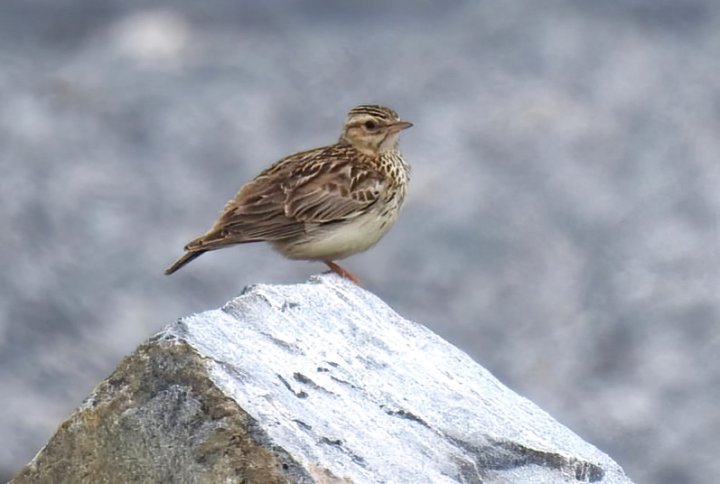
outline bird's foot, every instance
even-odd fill
[[[329,267],[331,271],[350,281],[359,286],[361,285],[360,279],[356,275],[349,271],[343,268],[337,264],[331,261],[323,261]]]

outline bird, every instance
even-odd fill
[[[377,104],[364,104],[351,108],[343,125],[338,142],[331,145],[295,153],[279,160],[241,187],[235,196],[226,203],[218,218],[207,232],[186,244],[183,253],[164,273],[170,275],[204,253],[239,244],[265,241],[286,258],[297,260],[322,261],[333,272],[359,285],[359,277],[334,262],[370,249],[384,236],[395,222],[405,199],[411,168],[398,149],[399,133],[414,124],[400,118],[393,109]]]

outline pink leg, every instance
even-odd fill
[[[361,285],[359,278],[351,272],[343,268],[337,264],[331,261],[323,261],[329,267],[331,271],[336,273],[342,277],[347,279],[359,286]]]

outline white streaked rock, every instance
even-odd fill
[[[73,479],[71,475],[40,474],[66,447],[74,452],[79,443],[123,454],[123,445],[105,445],[108,438],[82,422],[105,420],[143,435],[122,440],[146,446],[147,462],[132,461],[136,468],[169,468],[162,477],[178,482],[194,479],[250,479],[236,471],[248,462],[206,469],[192,460],[199,448],[207,449],[211,436],[224,431],[239,432],[247,443],[242,455],[251,455],[250,447],[264,449],[258,468],[270,468],[268,476],[255,478],[290,482],[419,483],[593,482],[606,483],[630,483],[615,461],[565,428],[528,400],[512,392],[468,356],[421,325],[402,318],[377,297],[335,275],[323,275],[303,284],[288,286],[254,285],[222,308],[187,317],[171,325],[128,358],[112,377],[100,384],[85,404],[70,419],[76,440],[60,435],[65,425],[15,481],[30,482],[34,476]],[[238,405],[232,407],[248,424],[242,429],[226,418],[209,420],[213,405],[227,396]],[[141,407],[151,400],[153,411],[131,407],[119,413],[102,402],[111,402],[120,395]],[[183,415],[183,421],[196,423],[197,435],[171,421],[157,422],[157,415]],[[114,475],[122,477],[124,456],[103,456],[97,468],[117,465]],[[153,376],[133,370],[132,359],[147,360]],[[146,390],[106,382],[129,380],[142,377]],[[155,399],[169,374],[173,398]],[[152,347],[173,354],[166,359],[146,356]],[[122,424],[130,411],[149,418],[133,418],[134,425]],[[189,345],[193,350],[177,356],[170,349]],[[185,368],[193,368],[193,378],[180,378]],[[174,468],[166,462],[186,462]],[[213,391],[198,390],[207,383]],[[98,413],[91,420],[87,412]]]

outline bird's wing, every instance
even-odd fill
[[[220,215],[208,232],[187,244],[185,250],[191,251],[204,250],[211,250],[238,243],[278,240],[304,234],[304,226],[288,218],[284,212],[284,201],[286,196],[280,185],[265,177],[257,177],[242,188],[234,198],[227,202]]]
[[[370,164],[357,159],[357,153],[336,145],[295,154],[283,159],[264,171],[240,190],[234,199],[230,200],[213,226],[206,234],[190,242],[185,249],[190,251],[211,250],[229,245],[246,242],[283,240],[304,234],[308,225],[314,225],[346,220],[361,214],[378,199],[384,187],[384,177]]]
[[[344,221],[361,215],[380,198],[386,184],[385,177],[370,164],[356,158],[342,157],[342,151],[338,151],[334,157],[329,156],[294,173],[286,185],[285,215],[294,220],[314,224],[320,224]]]

